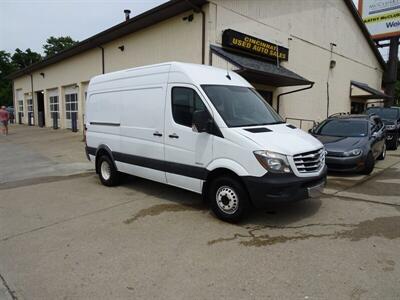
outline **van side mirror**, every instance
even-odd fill
[[[198,110],[193,112],[192,126],[192,130],[199,133],[204,132],[210,132],[211,130],[211,119],[209,113],[205,110]]]
[[[311,128],[307,131],[311,134],[314,133],[314,128]]]

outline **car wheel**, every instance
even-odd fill
[[[386,156],[386,148],[387,148],[385,143],[384,143],[382,152],[378,158],[378,160],[384,160]]]
[[[98,172],[101,183],[106,186],[114,186],[118,184],[119,180],[119,174],[114,165],[112,161],[108,155],[102,155],[98,160]]]
[[[388,149],[391,150],[397,150],[399,142],[398,137],[396,136],[394,136],[392,140],[389,142],[388,143]]]
[[[364,169],[362,170],[362,174],[369,175],[373,170],[375,165],[375,161],[373,156],[371,152],[369,152],[366,159],[364,163]]]
[[[234,223],[240,221],[247,211],[249,207],[249,199],[248,194],[242,183],[233,177],[223,176],[213,180],[210,185],[208,191],[208,200],[212,210],[218,218],[224,221]]]

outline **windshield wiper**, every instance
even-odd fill
[[[283,124],[287,122],[282,121],[275,121],[277,122],[266,123],[262,125],[268,125]]]

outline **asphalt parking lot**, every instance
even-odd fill
[[[232,225],[217,220],[195,194],[142,179],[127,177],[120,186],[113,188],[102,187],[85,157],[83,150],[82,136],[66,131],[13,126],[9,137],[0,136],[0,295],[0,299],[264,299],[400,299],[400,151],[390,151],[385,161],[378,162],[372,176],[330,176],[323,197],[289,205],[274,206],[262,211],[255,211],[240,224]]]

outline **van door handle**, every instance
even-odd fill
[[[172,134],[171,135],[170,133],[169,138],[173,138],[177,139],[180,137],[175,133]]]
[[[161,133],[157,131],[153,133],[153,137],[154,136],[162,137],[162,133]]]

